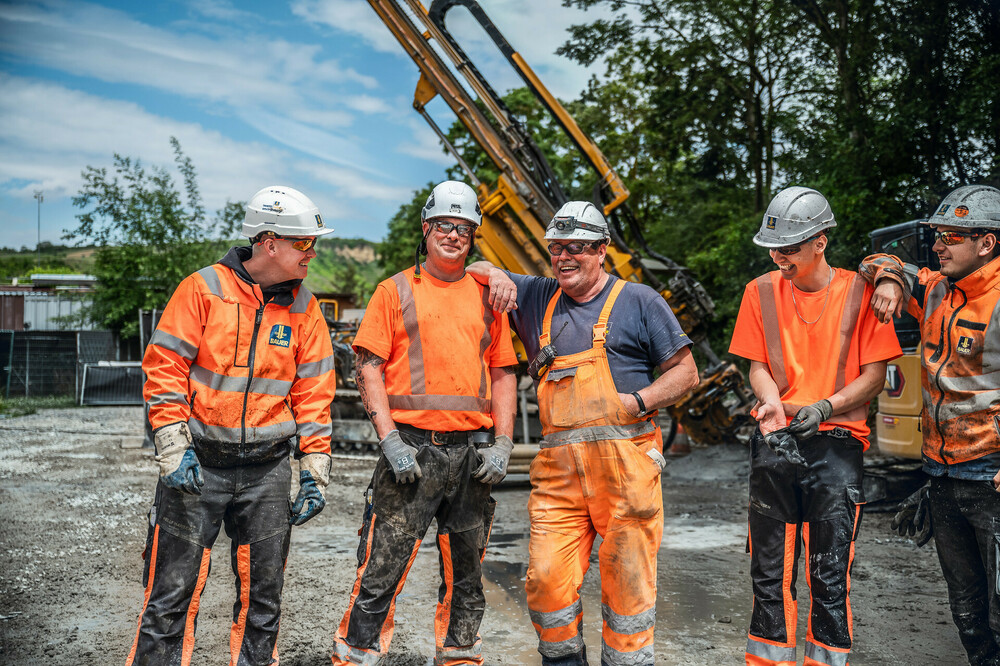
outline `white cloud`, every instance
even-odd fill
[[[399,44],[369,5],[361,0],[293,0],[291,7],[292,13],[311,23],[328,26],[362,38],[366,43],[377,51],[388,53],[401,53]]]

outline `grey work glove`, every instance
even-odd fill
[[[497,484],[505,478],[509,461],[513,446],[511,438],[505,435],[495,437],[495,442],[491,446],[476,450],[482,463],[472,474],[475,478],[487,484]]]
[[[192,438],[186,421],[160,427],[153,433],[156,452],[154,458],[160,468],[160,479],[167,488],[199,496],[204,482],[200,464],[192,445]]]
[[[329,483],[331,460],[330,456],[320,453],[304,454],[300,460],[300,486],[295,502],[293,503],[290,523],[294,525],[302,525],[323,510],[325,503],[324,490]]]
[[[764,442],[778,455],[785,458],[789,462],[797,466],[806,467],[807,463],[800,453],[798,446],[798,441],[795,436],[791,433],[789,428],[784,428],[764,435]]]
[[[918,547],[924,546],[930,539],[933,533],[933,529],[930,512],[929,501],[929,492],[930,488],[928,484],[919,489],[905,500],[891,522],[890,529],[897,532],[902,537],[914,537]]]
[[[393,430],[380,441],[380,446],[393,472],[396,483],[408,484],[422,478],[422,473],[419,465],[416,460],[417,449],[405,443],[397,430]]]
[[[824,399],[799,409],[792,421],[788,425],[787,429],[801,440],[810,438],[817,434],[821,423],[829,419],[832,415],[832,406],[829,400]]]

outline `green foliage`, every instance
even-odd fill
[[[70,408],[75,406],[75,398],[71,396],[48,396],[44,397],[17,397],[4,399],[0,396],[0,418],[12,418],[34,414],[40,409]]]
[[[382,271],[378,281],[385,279],[406,268],[415,264],[415,252],[422,239],[420,219],[420,212],[435,184],[429,183],[423,188],[415,192],[412,199],[402,205],[389,221],[387,236],[377,247],[379,265]]]
[[[359,307],[364,307],[380,277],[380,270],[375,251],[375,245],[363,239],[328,238],[324,239],[315,246],[317,255],[310,263],[308,276],[305,283],[310,290],[317,294],[326,293],[347,293],[353,295]]]
[[[113,175],[104,168],[86,167],[82,174],[84,185],[73,199],[74,205],[86,211],[78,215],[79,227],[67,234],[67,238],[85,240],[97,246],[93,271],[99,282],[91,305],[85,315],[100,325],[128,336],[137,334],[137,310],[163,307],[177,284],[190,273],[219,259],[242,219],[243,204],[228,202],[212,222],[207,220],[197,185],[195,168],[175,138],[171,138],[176,165],[183,178],[186,202],[181,196],[169,171],[159,165],[146,170],[138,160],[115,154]]]

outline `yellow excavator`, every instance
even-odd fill
[[[682,266],[650,248],[627,204],[629,191],[601,152],[498,30],[476,0],[434,0],[427,8],[418,0],[368,0],[371,6],[420,70],[412,106],[424,118],[476,188],[483,213],[483,223],[477,234],[477,250],[486,260],[517,273],[553,276],[543,233],[553,214],[568,198],[546,158],[529,133],[485,79],[445,25],[446,13],[461,4],[485,31],[527,87],[564,130],[593,171],[593,202],[602,207],[613,236],[607,252],[606,269],[622,279],[649,284],[662,294],[701,355],[703,368],[700,385],[669,409],[670,424],[664,424],[665,447],[669,445],[679,424],[694,443],[734,442],[738,430],[747,425],[753,397],[737,367],[718,358],[707,342],[707,327],[715,306],[701,285]],[[482,183],[428,112],[427,104],[439,97],[457,117],[500,174],[495,183]],[[537,449],[526,441],[516,448],[510,471],[527,471],[526,463]],[[522,397],[521,423],[528,418]]]

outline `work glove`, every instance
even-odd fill
[[[764,435],[764,442],[778,455],[785,458],[789,462],[797,466],[806,467],[807,463],[800,453],[796,436],[791,433],[789,428],[784,428]]]
[[[930,539],[933,533],[929,504],[929,485],[925,485],[910,496],[900,505],[900,509],[895,515],[890,525],[891,530],[895,531],[902,537],[914,537],[918,547],[924,546]]]
[[[820,424],[829,419],[832,414],[832,406],[829,400],[824,399],[799,409],[792,421],[788,425],[787,430],[794,434],[801,441],[812,437],[818,433]]]
[[[201,488],[204,483],[200,464],[192,445],[192,439],[187,422],[180,422],[159,428],[154,434],[156,454],[154,458],[160,469],[160,479],[167,488],[194,495],[201,495]]]
[[[292,507],[292,516],[289,522],[293,525],[302,525],[323,510],[325,504],[324,489],[328,486],[331,463],[331,459],[329,455],[318,453],[304,454],[300,460],[299,489],[296,499]]]
[[[509,461],[513,446],[511,438],[505,435],[495,437],[495,441],[491,446],[476,450],[482,463],[472,474],[475,478],[486,484],[497,484],[505,478]]]
[[[396,482],[405,484],[413,482],[422,477],[422,473],[419,465],[416,460],[417,449],[405,443],[397,430],[393,430],[380,441],[380,446],[392,470]]]

